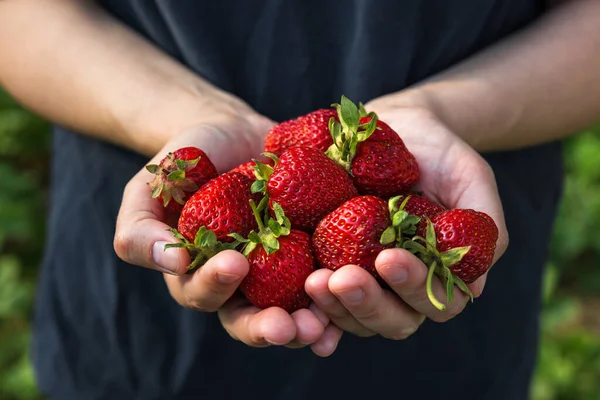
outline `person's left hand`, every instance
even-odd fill
[[[358,266],[348,265],[334,272],[327,269],[316,270],[306,281],[306,290],[320,309],[324,310],[338,327],[360,336],[382,335],[387,338],[398,340],[406,338],[415,332],[426,317],[437,322],[444,322],[458,315],[470,299],[455,287],[454,301],[441,312],[431,304],[426,293],[427,267],[415,256],[403,249],[389,249],[381,252],[376,260],[377,271],[390,287],[391,291],[382,288],[370,274]],[[418,161],[421,175],[417,189],[449,208],[470,208],[487,213],[492,217],[499,229],[499,233],[494,260],[495,263],[507,248],[508,239],[502,207],[492,169],[479,154],[446,127],[429,111],[418,108],[398,108],[383,98],[365,106],[368,111],[374,111],[397,132]],[[468,287],[476,298],[483,292],[487,273]],[[434,293],[439,300],[445,298],[445,291],[440,281],[434,279]]]

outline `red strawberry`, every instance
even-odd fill
[[[430,270],[427,283],[430,299],[435,306],[443,310],[443,305],[436,300],[431,290],[431,280],[434,273],[440,276],[446,285],[448,302],[452,302],[453,283],[466,293],[472,296],[466,285],[473,282],[489,270],[492,264],[498,237],[498,229],[491,217],[484,213],[469,209],[452,209],[440,213],[427,220],[427,224],[419,228],[418,235],[411,241],[407,241],[404,246],[416,254],[429,266]]]
[[[252,207],[255,213],[259,228],[258,232],[252,231],[247,239],[234,235],[240,242],[247,242],[243,252],[248,257],[249,267],[249,272],[240,285],[240,289],[247,299],[255,306],[262,309],[270,307],[280,307],[290,313],[309,306],[311,300],[305,291],[304,286],[306,279],[315,269],[315,260],[313,256],[309,235],[305,232],[290,228],[290,222],[285,216],[281,207],[274,203],[276,220],[270,219],[265,227],[253,202]]]
[[[273,127],[269,132],[265,141],[265,151],[278,155],[291,148],[296,147],[310,147],[324,152],[333,142],[329,129],[329,122],[331,118],[337,119],[337,110],[331,109],[320,109],[292,120],[285,121]]]
[[[255,167],[257,162],[253,161],[249,161],[238,166],[231,170],[230,172],[238,172],[244,175],[253,180],[255,180],[256,179],[254,166]],[[273,166],[273,160],[269,159],[268,159],[262,163],[266,164],[270,166]]]
[[[352,176],[353,182],[360,194],[370,194],[385,198],[397,195],[408,190],[419,180],[420,176],[418,164],[415,158],[395,131],[382,121],[372,112],[368,114],[361,105],[360,109],[343,95],[341,104],[336,104],[339,122],[331,123],[331,133],[334,139],[334,144],[327,150],[326,154],[343,167]]]
[[[338,165],[320,151],[312,148],[295,147],[284,152],[279,159],[272,155],[277,160],[274,168],[259,164],[259,178],[253,186],[253,191],[265,193],[269,197],[271,207],[274,202],[280,204],[295,229],[312,232],[323,217],[346,201],[357,195],[356,190],[346,172]]]
[[[261,196],[251,193],[252,180],[237,172],[230,172],[219,176],[209,182],[188,199],[182,211],[178,223],[178,231],[172,231],[182,242],[168,247],[186,247],[194,258],[190,269],[195,268],[220,251],[229,248],[235,248],[234,238],[228,235],[235,233],[244,236],[258,227],[249,203],[250,200],[258,200]],[[231,246],[226,244],[234,242]]]
[[[218,175],[217,171],[214,165],[208,157],[202,150],[195,147],[185,147],[169,153],[162,159],[158,165],[154,164],[150,164],[146,166],[147,170],[155,175],[154,180],[148,184],[152,187],[151,198],[161,198],[164,206],[169,212],[178,213],[182,210],[183,206],[189,197],[207,182]]]
[[[398,196],[398,201],[403,204],[402,209],[410,214],[420,218],[419,226],[426,225],[425,217],[431,217],[446,210],[444,207],[423,195],[411,193],[412,194]]]
[[[386,202],[378,197],[368,195],[356,197],[344,203],[320,221],[313,235],[312,239],[315,255],[320,265],[331,270],[335,270],[349,264],[358,265],[366,270],[376,277],[378,276],[375,266],[375,259],[382,250],[393,247],[393,242],[386,244],[381,244],[380,240],[383,234],[392,224]]]

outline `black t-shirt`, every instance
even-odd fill
[[[267,400],[334,399],[429,399],[525,400],[536,356],[541,278],[546,257],[547,243],[561,187],[560,145],[555,143],[524,150],[485,155],[496,173],[511,238],[510,249],[490,273],[484,295],[452,321],[440,325],[427,320],[416,334],[404,341],[344,336],[335,355],[321,360],[307,349],[293,350],[277,347],[253,349],[228,337],[215,315],[184,310],[171,298],[160,274],[120,262],[112,248],[115,223],[124,185],[147,161],[144,157],[57,127],[54,136],[51,208],[46,251],[37,300],[33,355],[40,386],[55,399],[263,399]],[[363,101],[401,89],[450,66],[532,22],[544,11],[541,0],[278,0],[234,1],[184,0],[109,0],[101,2],[110,12],[209,81],[247,101],[262,114],[279,121],[337,102],[342,94]]]

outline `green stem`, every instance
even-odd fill
[[[250,203],[250,205],[258,225],[259,229],[260,232],[264,232],[265,228],[259,212],[258,211],[255,203],[251,198]]]
[[[433,261],[429,269],[427,277],[426,285],[426,289],[428,297],[430,301],[438,310],[443,311],[445,310],[446,306],[438,300],[435,296],[433,292],[432,284],[433,278],[437,265],[436,261]]]

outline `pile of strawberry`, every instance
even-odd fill
[[[249,273],[240,285],[241,291],[251,303],[260,308],[278,306],[290,312],[309,306],[310,300],[304,289],[305,279],[317,268],[337,269],[349,264],[359,265],[381,281],[375,268],[375,259],[382,250],[397,247],[405,248],[420,258],[428,268],[427,293],[432,303],[441,311],[445,306],[433,294],[432,283],[436,274],[446,287],[447,302],[451,302],[454,284],[472,297],[467,285],[486,272],[492,264],[498,232],[495,222],[484,213],[468,209],[448,209],[413,190],[420,179],[418,163],[399,135],[375,114],[343,97],[340,103],[276,125],[268,133],[265,144],[266,161],[251,160],[220,176],[204,151],[193,147],[183,148],[169,154],[157,165],[146,166],[156,177],[150,184],[152,197],[160,200],[170,214],[178,218],[177,229],[170,230],[180,242],[165,247],[185,247],[193,259],[188,270],[193,271],[219,252],[228,249],[240,251],[246,256],[250,266]]]

